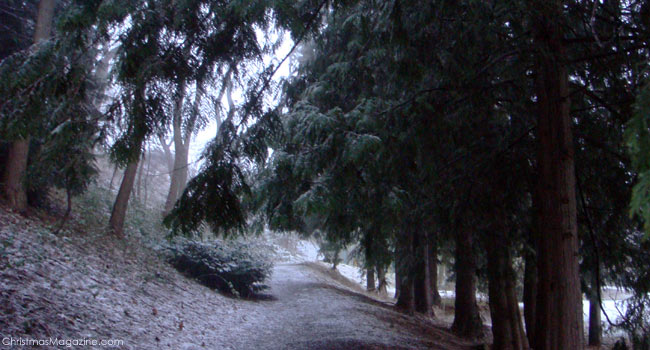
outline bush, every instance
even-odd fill
[[[251,297],[269,287],[262,283],[272,274],[272,264],[267,256],[261,252],[255,250],[249,244],[242,242],[232,242],[214,241],[207,243],[184,240],[179,240],[168,248],[169,255],[166,260],[179,271],[197,280],[203,285],[237,297]]]

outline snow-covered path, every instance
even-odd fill
[[[247,321],[238,327],[234,327],[229,342],[220,346],[225,349],[419,349],[462,349],[467,347],[452,336],[432,325],[424,326],[421,319],[415,320],[396,312],[389,306],[361,294],[336,286],[327,276],[305,265],[293,264],[276,265],[272,279],[269,299],[248,302],[246,306]]]

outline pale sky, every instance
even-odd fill
[[[194,137],[191,144],[190,153],[190,162],[192,167],[196,168],[198,167],[196,163],[201,155],[206,144],[212,140],[216,134],[216,123],[214,120],[210,120],[209,124]],[[294,44],[288,34],[285,34],[283,42],[274,55],[268,55],[263,58],[265,67],[272,63],[277,64],[288,54]],[[290,72],[289,69],[289,63],[290,59],[287,59],[280,67],[274,76],[274,81],[278,81],[288,76]],[[233,92],[233,98],[236,105],[239,105],[242,101],[242,91],[236,88]],[[227,106],[226,97],[224,96],[224,105]],[[277,40],[277,35],[274,39],[272,40]],[[271,103],[274,101],[266,101]]]

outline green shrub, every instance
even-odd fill
[[[168,254],[167,261],[179,271],[197,280],[204,285],[230,295],[241,297],[251,297],[268,287],[262,282],[269,277],[272,271],[272,264],[268,256],[261,251],[255,249],[251,244],[243,242],[234,242],[212,241],[208,243],[184,240],[179,240],[167,248]]]

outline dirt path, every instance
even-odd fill
[[[247,323],[235,328],[231,344],[222,344],[227,349],[285,349],[289,350],[308,349],[463,349],[468,347],[444,331],[421,319],[417,320],[393,311],[391,307],[364,295],[339,286],[324,274],[306,265],[285,264],[276,266],[272,279],[269,299],[251,302],[246,306],[248,318]]]
[[[244,350],[353,349],[467,349],[472,348],[427,319],[404,315],[394,311],[392,307],[367,296],[317,264],[278,264],[271,279],[267,297],[256,300],[243,300],[228,298],[181,275],[158,257],[154,252],[143,248],[135,241],[114,240],[109,236],[89,233],[52,235],[42,222],[28,220],[0,209],[0,338],[122,340],[122,345],[115,347],[78,347],[86,349],[156,350],[165,349],[183,350],[222,349]],[[0,343],[0,349],[28,349],[32,347],[5,345]],[[37,349],[54,349],[54,346],[42,346]]]

